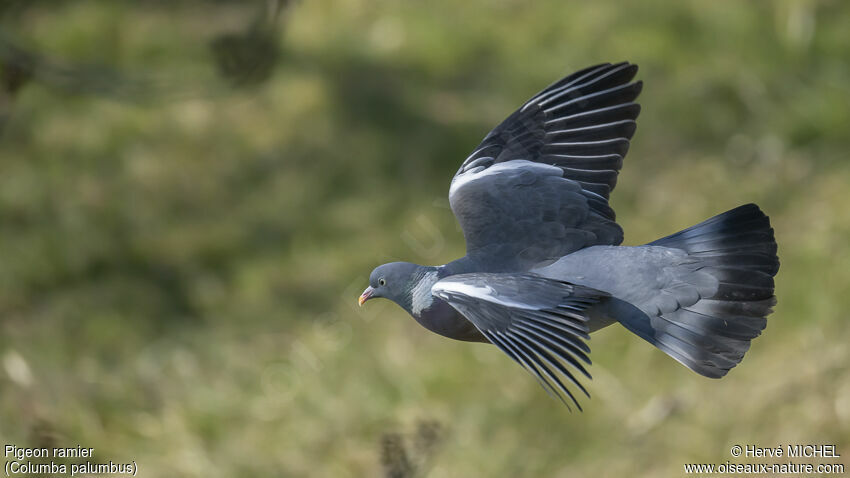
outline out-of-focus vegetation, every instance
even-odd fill
[[[137,460],[141,476],[428,476],[432,477],[683,476],[683,462],[726,462],[732,444],[835,443],[844,459],[850,455],[850,161],[850,3],[835,1],[713,2],[330,1],[295,2],[265,24],[258,12],[272,5],[231,2],[91,1],[8,2],[0,22],[0,424],[0,444],[94,447],[96,462]],[[463,254],[464,243],[445,200],[451,175],[485,133],[541,87],[574,70],[600,61],[638,62],[645,83],[639,127],[612,200],[630,245],[647,242],[745,202],[757,202],[771,216],[780,250],[776,312],[740,367],[718,382],[699,377],[616,325],[592,336],[592,395],[583,414],[571,414],[494,347],[453,342],[429,333],[397,308],[376,300],[360,311],[355,302],[372,267],[392,259],[439,265]]]

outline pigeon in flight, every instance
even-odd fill
[[[577,388],[590,397],[574,372],[589,378],[589,334],[616,322],[699,374],[718,379],[741,361],[751,342],[766,327],[766,318],[776,303],[773,278],[779,269],[777,247],[768,217],[754,203],[740,206],[677,233],[640,246],[620,246],[624,235],[608,202],[636,126],[640,106],[635,102],[643,83],[633,81],[638,66],[626,62],[593,66],[569,75],[538,93],[489,133],[452,178],[449,194],[451,208],[463,230],[467,256],[438,267],[396,262],[375,267],[358,304],[380,297],[394,301],[428,330],[453,339],[492,343],[531,373],[549,393],[569,405],[565,397],[581,409],[573,391]]]

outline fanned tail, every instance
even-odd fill
[[[766,326],[766,319],[776,302],[774,294],[774,278],[779,268],[776,243],[769,219],[755,204],[747,204],[721,214],[682,231],[655,241],[648,245],[682,249],[696,260],[700,271],[708,273],[719,281],[717,291],[710,297],[703,297],[693,304],[662,315],[648,323],[640,324],[623,322],[627,327],[697,373],[712,378],[720,378],[741,361],[753,338],[757,337]]]

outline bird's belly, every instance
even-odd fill
[[[441,299],[434,297],[433,303],[429,308],[422,311],[418,316],[413,316],[418,323],[430,331],[448,338],[462,341],[477,342],[488,342],[486,339],[474,325],[447,303]]]

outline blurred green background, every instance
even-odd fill
[[[846,464],[850,455],[850,162],[850,3],[839,1],[707,2],[411,1],[314,0],[276,6],[274,2],[5,1],[0,15],[0,444],[94,447],[96,462],[137,460],[140,477],[258,476],[405,477],[683,476],[683,462],[755,462],[731,458],[730,446],[834,443]],[[720,382],[699,377],[617,325],[592,336],[591,394],[583,413],[570,413],[494,347],[454,342],[426,332],[396,306],[378,300],[359,310],[355,302],[374,266],[392,259],[439,265],[463,255],[464,244],[446,200],[450,177],[483,136],[527,98],[563,75],[596,62],[635,61],[645,82],[639,126],[612,201],[629,244],[645,243],[743,203],[756,202],[771,216],[779,245],[778,306],[742,364]]]

